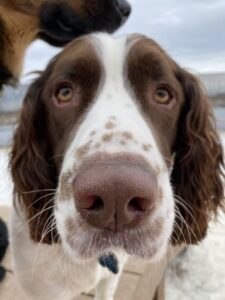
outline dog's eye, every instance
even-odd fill
[[[173,97],[172,96],[170,92],[165,88],[157,88],[155,91],[154,95],[155,101],[159,103],[160,104],[169,104]]]
[[[56,92],[56,98],[59,103],[66,103],[70,102],[73,98],[74,94],[74,91],[72,87],[68,85],[66,85],[59,87],[59,88]]]

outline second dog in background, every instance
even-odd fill
[[[27,48],[35,39],[40,38],[55,46],[62,46],[79,36],[85,34],[95,31],[103,31],[112,32],[119,28],[126,21],[129,16],[132,8],[126,0],[64,0],[60,1],[38,0],[19,1],[15,0],[0,0],[0,91],[4,84],[15,83],[19,78],[22,68],[25,52]]]

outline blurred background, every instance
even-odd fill
[[[118,36],[123,34],[136,32],[145,34],[154,39],[178,62],[183,66],[200,77],[204,84],[208,94],[213,103],[218,126],[221,130],[225,130],[225,41],[224,34],[225,4],[225,0],[191,0],[187,1],[171,0],[160,0],[156,1],[150,0],[131,0],[133,7],[133,12],[128,22],[114,35]],[[40,41],[35,41],[27,51],[24,70],[20,85],[16,89],[6,88],[3,97],[0,97],[0,146],[8,146],[12,137],[12,131],[15,125],[18,111],[27,88],[32,79],[31,72],[43,69],[51,58],[62,49],[51,47]]]

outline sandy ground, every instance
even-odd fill
[[[207,237],[199,246],[190,246],[186,252],[175,260],[169,267],[167,271],[166,282],[166,288],[167,300],[225,300],[225,215],[221,213],[217,222],[212,222],[210,225],[210,229]],[[0,206],[5,205],[10,206],[12,197],[12,183],[11,183],[7,168],[8,162],[7,163],[8,151],[6,150],[0,152]],[[224,144],[225,146],[225,133],[222,135]]]

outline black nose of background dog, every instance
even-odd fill
[[[132,9],[130,3],[129,5],[128,1],[124,0],[116,0],[117,6],[118,4],[119,9],[124,17],[127,18],[130,16],[131,12]]]
[[[127,0],[96,0],[92,1],[86,1],[82,6],[86,12],[86,14],[79,13],[72,4],[64,3],[64,1],[44,1],[41,6],[39,14],[40,24],[40,28],[39,37],[54,46],[62,46],[79,36],[97,31],[105,31],[111,33],[118,29],[118,28],[124,24],[130,15],[132,10],[131,6]]]
[[[154,209],[157,201],[158,187],[156,179],[152,172],[148,171],[139,165],[138,161],[131,163],[112,160],[105,160],[89,164],[82,170],[78,174],[74,183],[74,192],[75,204],[83,219],[90,225],[97,228],[110,230],[119,232],[127,228],[132,228],[143,222],[146,218]]]

